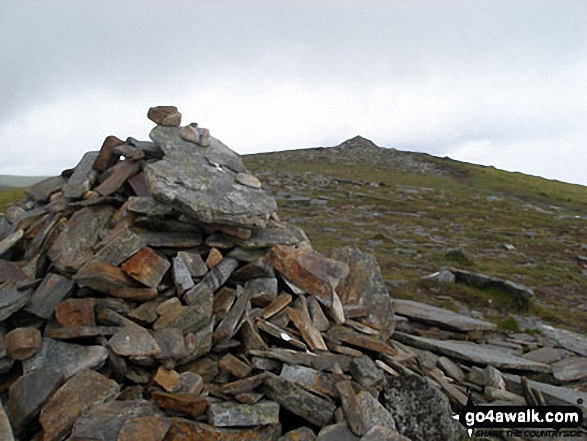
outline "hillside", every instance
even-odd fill
[[[536,316],[550,323],[587,331],[587,266],[581,256],[587,255],[587,188],[583,187],[422,154],[380,148],[359,136],[336,147],[287,151],[244,156],[244,162],[277,199],[282,219],[302,227],[318,250],[324,252],[336,247],[353,244],[377,257],[393,297],[418,299],[460,311],[467,309],[480,312],[505,326],[511,326],[511,321],[502,320],[511,313]],[[530,306],[521,312],[512,298],[499,292],[479,290],[462,285],[421,281],[422,277],[437,271],[443,267],[456,267],[510,280],[533,288],[536,297]]]
[[[21,188],[30,186],[39,181],[45,178],[41,176],[24,176],[4,175],[0,175],[0,191],[4,191],[6,188]]]

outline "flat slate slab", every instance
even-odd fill
[[[217,139],[211,138],[211,146],[203,148],[180,138],[180,128],[157,126],[150,134],[151,139],[164,151],[165,157],[160,161],[146,166],[144,172],[148,188],[155,199],[171,205],[188,216],[199,222],[249,228],[264,228],[270,215],[276,210],[276,201],[261,189],[240,184],[236,179],[237,174],[247,172],[238,155]]]
[[[492,323],[472,318],[444,309],[418,302],[409,300],[394,299],[395,314],[407,317],[411,320],[435,325],[445,329],[460,331],[464,332],[477,330],[484,331],[496,330],[496,325]]]
[[[550,372],[551,369],[549,365],[534,362],[520,357],[514,356],[487,346],[464,341],[450,340],[437,340],[420,337],[397,332],[393,338],[405,344],[418,348],[438,353],[454,358],[476,364],[483,365],[491,365],[498,369],[537,372]]]
[[[560,346],[577,354],[582,356],[587,357],[587,338],[583,335],[573,332],[561,329],[555,328],[551,326],[542,324],[540,327],[540,331],[548,337],[558,342]]]
[[[579,380],[587,377],[587,358],[583,357],[569,357],[553,364],[552,367],[553,375],[555,379],[561,382],[567,382]]]

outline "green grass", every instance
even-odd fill
[[[9,206],[16,204],[21,200],[22,200],[25,194],[26,189],[18,189],[10,188],[8,189],[4,188],[0,188],[0,213],[4,213]]]
[[[587,199],[586,187],[439,158],[427,157],[449,172],[444,176],[398,171],[386,165],[344,162],[335,163],[306,160],[301,150],[297,158],[284,160],[279,152],[244,157],[245,165],[258,175],[270,192],[293,193],[313,199],[323,195],[329,198],[326,206],[290,202],[286,199],[278,199],[280,217],[304,229],[317,250],[324,252],[345,245],[354,245],[376,255],[385,280],[406,279],[408,283],[391,295],[438,304],[445,301],[436,298],[448,296],[499,321],[512,312],[537,315],[552,324],[587,332],[587,313],[573,306],[587,302],[586,279],[573,256],[583,253],[581,246],[587,242]],[[522,283],[534,289],[536,296],[535,302],[525,308],[498,292],[453,285],[434,287],[420,284],[421,277],[447,266],[454,266]],[[363,186],[325,181],[321,178],[333,177],[362,182]],[[463,248],[468,258],[447,255],[447,250]],[[505,244],[516,246],[514,251],[507,250]],[[383,183],[377,187],[369,183]]]

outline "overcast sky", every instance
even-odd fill
[[[48,1],[0,0],[0,174],[49,175],[75,165],[85,151],[98,149],[106,135],[147,139],[152,124],[145,116],[150,105],[176,105],[184,115],[183,123],[196,122],[239,153],[337,145],[358,134],[381,146],[416,151],[587,185],[587,0],[477,1],[276,1],[110,1],[102,0]]]

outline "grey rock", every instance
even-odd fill
[[[483,371],[483,385],[486,386],[492,387],[499,390],[505,390],[505,383],[500,372],[496,368],[492,366],[487,366]]]
[[[161,147],[150,141],[141,141],[131,137],[128,137],[125,142],[125,143],[129,145],[137,148],[143,152],[147,158],[155,158],[160,159],[164,157],[164,153]]]
[[[183,332],[178,328],[169,327],[154,331],[153,336],[162,351],[155,357],[162,360],[177,360],[187,356],[187,351],[185,344]]]
[[[463,370],[456,364],[446,357],[442,356],[438,358],[438,365],[441,370],[449,377],[459,382],[463,381],[465,377]]]
[[[582,356],[587,357],[587,339],[584,335],[569,331],[542,324],[538,328],[543,334],[556,341],[563,348]]]
[[[381,339],[385,341],[392,335],[395,328],[394,311],[393,304],[383,280],[379,266],[374,256],[363,252],[353,247],[345,247],[333,251],[329,257],[349,265],[349,273],[338,285],[336,291],[343,304],[354,304],[370,307],[371,311],[366,320],[380,329],[381,333]]]
[[[0,240],[4,240],[7,237],[13,233],[13,228],[9,221],[1,214],[0,215]]]
[[[552,364],[552,372],[554,377],[557,381],[564,382],[576,381],[587,377],[587,358],[583,357],[569,357]]]
[[[291,412],[303,418],[309,422],[320,427],[327,425],[332,421],[334,413],[335,407],[331,402],[316,396],[306,391],[298,385],[267,372],[264,382],[263,390],[267,396]]]
[[[564,349],[558,348],[547,347],[543,347],[526,353],[520,356],[526,359],[540,363],[549,364],[555,363],[572,354],[570,352]]]
[[[200,255],[192,252],[181,251],[177,253],[177,258],[182,260],[186,266],[191,276],[195,278],[202,277],[209,271],[204,261]]]
[[[204,278],[193,288],[185,294],[184,298],[187,304],[193,304],[196,298],[203,293],[213,293],[225,283],[235,269],[238,267],[239,263],[236,259],[225,257],[220,263],[204,276]]]
[[[177,257],[173,259],[173,277],[176,287],[179,296],[183,296],[184,293],[189,290],[195,285],[193,281],[190,273],[188,268],[183,259]]]
[[[148,417],[162,415],[152,402],[142,400],[134,400],[130,401],[111,401],[103,403],[99,403],[86,410],[75,422],[71,435],[70,441],[117,441],[120,433],[125,423],[133,418]]]
[[[60,385],[62,381],[62,372],[51,369],[38,369],[21,377],[10,387],[7,408],[8,413],[12,427],[16,433],[20,433],[25,427],[40,411],[42,405],[53,393]]]
[[[147,246],[157,248],[192,248],[202,244],[202,238],[201,234],[194,232],[150,232],[139,235]]]
[[[21,229],[19,229],[2,240],[0,240],[0,255],[2,255],[8,251],[18,243],[22,238],[25,232]]]
[[[139,236],[128,229],[117,231],[106,239],[99,249],[89,261],[90,262],[103,262],[114,266],[118,266],[124,261],[139,251],[145,244]]]
[[[455,281],[455,277],[454,275],[451,271],[444,269],[443,270],[430,274],[422,278],[425,280],[433,280],[442,283],[454,283]]]
[[[339,395],[336,389],[336,381],[333,376],[327,373],[318,371],[314,369],[305,366],[284,364],[279,377],[299,385],[305,389],[319,395],[334,397],[338,397]]]
[[[117,354],[123,356],[148,356],[161,354],[161,349],[154,337],[145,329],[137,325],[138,326],[126,326],[116,333],[108,342],[109,347]]]
[[[442,441],[449,440],[457,440],[463,431],[458,422],[450,418],[453,414],[447,398],[437,389],[432,385],[428,379],[416,376],[401,376],[399,377],[388,377],[388,382],[383,395],[385,408],[390,412],[394,420],[398,432],[412,440]]]
[[[528,380],[528,384],[533,390],[540,391],[543,395],[548,405],[570,405],[574,406],[579,405],[583,410],[583,414],[585,415],[587,411],[587,393],[570,389],[572,388],[558,386],[532,380]],[[502,373],[503,377],[509,390],[516,393],[522,393],[521,380],[519,376],[506,373]]]
[[[405,437],[394,430],[386,427],[378,426],[372,426],[365,434],[361,439],[361,441],[410,441],[409,438]]]
[[[57,176],[53,177],[50,177],[39,182],[38,182],[27,189],[27,194],[37,202],[47,202],[51,195],[61,190],[63,186],[66,182],[66,179],[61,176]]]
[[[208,412],[208,423],[216,427],[253,426],[279,423],[279,415],[280,405],[272,401],[262,401],[254,404],[239,404],[231,402],[212,403],[209,407]]]
[[[64,382],[84,369],[98,369],[102,367],[108,356],[108,350],[101,346],[83,346],[76,344],[68,343],[48,338],[43,338],[42,348],[34,356],[23,361],[23,370],[25,375],[41,369],[55,370],[61,372]]]
[[[153,197],[149,196],[138,197],[132,196],[128,198],[128,199],[125,205],[126,209],[133,212],[150,216],[165,216],[170,214],[173,212],[173,208],[168,205],[156,201]]]
[[[496,330],[496,325],[488,322],[475,319],[444,309],[411,300],[394,299],[395,313],[401,316],[405,316],[414,321],[435,325],[445,329],[454,330],[464,332],[476,330],[485,331]]]
[[[492,365],[497,368],[501,369],[505,369],[536,372],[550,372],[550,367],[544,364],[538,363],[516,356],[505,353],[504,351],[482,345],[464,341],[448,340],[437,340],[414,336],[397,332],[393,337],[402,343],[422,349],[428,350],[461,360],[477,364],[486,365]]]
[[[200,149],[179,137],[180,129],[171,127],[159,126],[152,130],[150,137],[165,153],[164,159],[155,163],[147,165],[144,172],[148,186],[155,199],[173,206],[187,215],[202,223],[261,229],[265,226],[269,217],[276,209],[275,200],[267,195],[263,190],[237,184],[235,180],[236,172],[246,172],[238,155],[216,139],[210,137],[211,145],[205,149]]]
[[[13,284],[0,288],[0,323],[25,306],[31,297],[33,291],[31,290],[19,291]]]
[[[268,304],[277,297],[278,291],[278,283],[277,279],[272,277],[273,278],[259,278],[251,279],[245,282],[244,289],[251,291],[251,300],[254,301],[257,299],[262,299]]]
[[[98,172],[93,169],[93,165],[100,152],[86,152],[80,162],[75,168],[74,172],[67,183],[63,185],[63,192],[65,197],[75,199],[81,198],[86,192],[90,190],[92,185],[98,176]]]
[[[45,277],[40,285],[31,297],[27,310],[37,316],[46,320],[50,319],[54,315],[55,307],[58,303],[71,296],[75,289],[75,284],[72,280],[58,274],[48,273]]]
[[[376,365],[370,357],[366,356],[352,358],[350,366],[351,373],[355,381],[363,386],[368,388],[371,387],[381,386],[384,384],[385,380],[383,373]]]
[[[358,404],[361,410],[363,422],[363,427],[367,430],[374,426],[382,426],[391,429],[395,431],[396,429],[395,423],[392,415],[370,392],[362,391],[356,395]]]
[[[237,243],[244,248],[266,248],[275,245],[296,245],[304,241],[309,241],[303,230],[290,224],[278,222],[270,220],[265,228],[259,231],[254,231],[249,239],[243,240],[237,240]]]
[[[452,268],[450,270],[455,276],[456,283],[461,283],[483,289],[490,288],[494,288],[513,295],[518,299],[520,305],[526,305],[532,297],[535,297],[532,289],[523,285],[507,280],[468,271]]]
[[[83,208],[73,214],[57,238],[48,251],[49,257],[57,269],[61,273],[68,273],[75,272],[80,269],[93,254],[93,248],[96,244],[100,233],[114,212],[115,208],[108,206],[96,206]]]
[[[326,426],[321,429],[315,441],[357,441],[361,439],[354,435],[348,427],[346,423],[337,423],[337,424]]]

